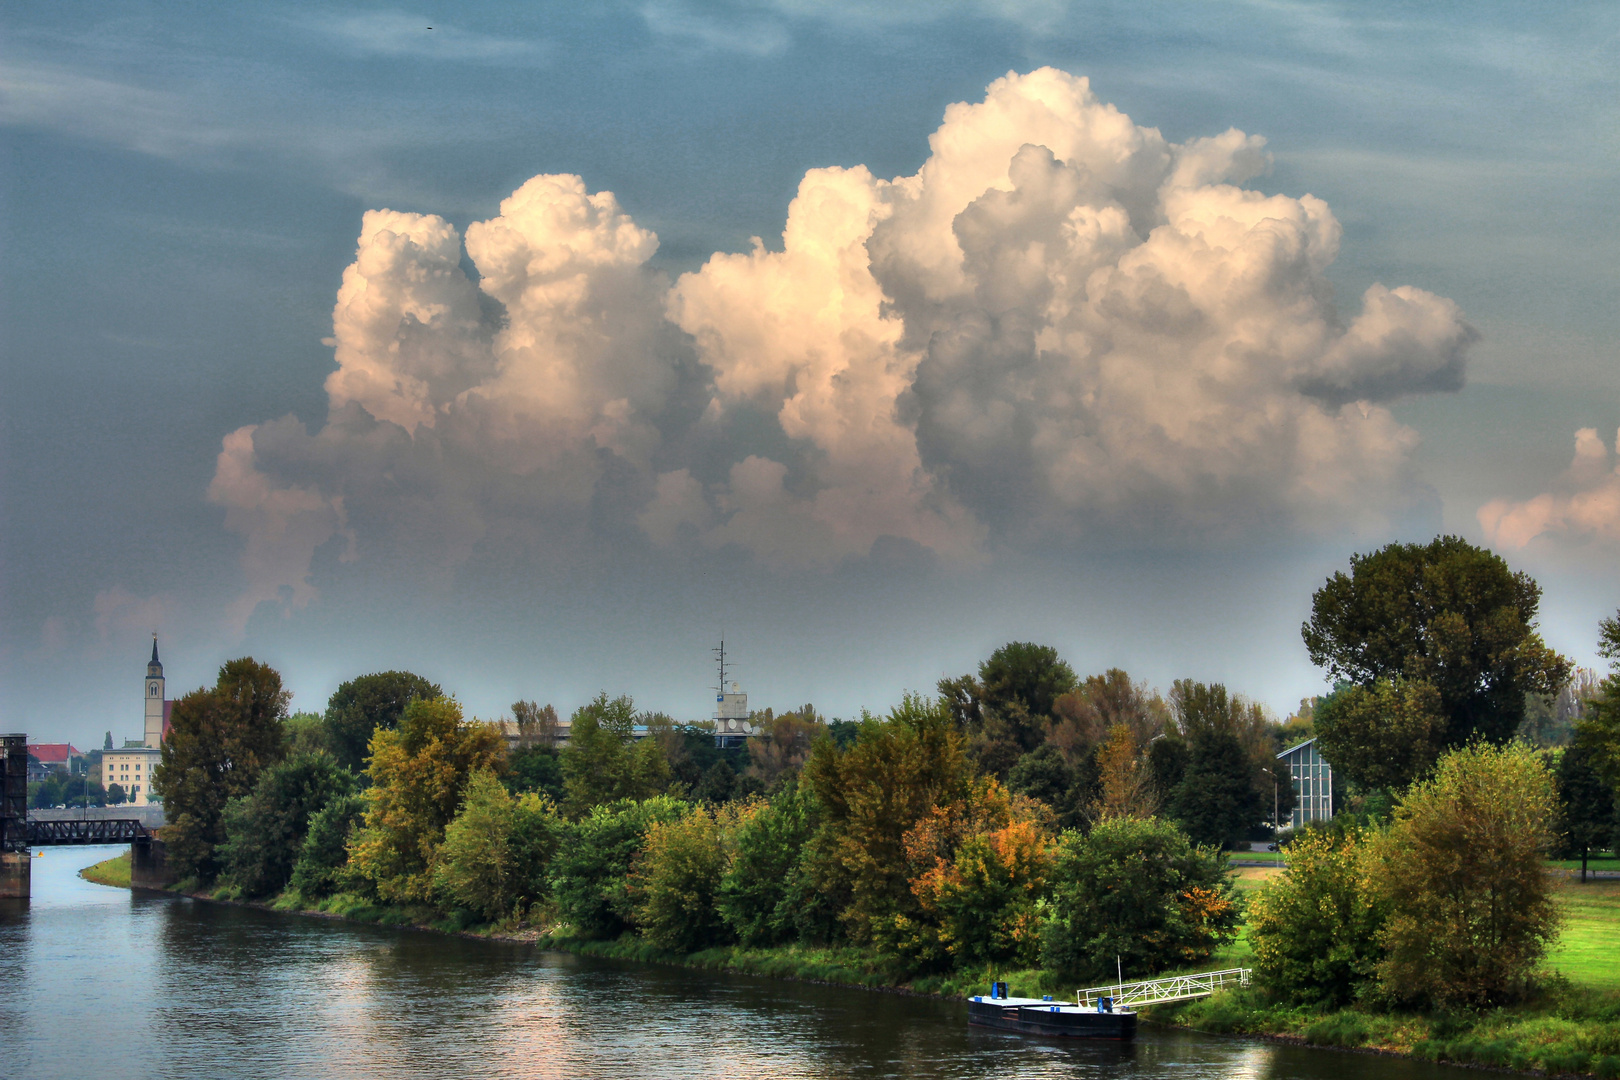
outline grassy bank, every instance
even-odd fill
[[[1265,1035],[1315,1045],[1372,1050],[1489,1067],[1620,1077],[1620,882],[1567,883],[1555,894],[1566,921],[1557,945],[1548,958],[1549,977],[1536,1000],[1511,1008],[1450,1014],[1389,1013],[1351,1009],[1333,1011],[1273,1004],[1253,989],[1151,1011],[1148,1018],[1214,1033]],[[1242,967],[1253,959],[1241,937],[1221,958]],[[1239,887],[1256,882],[1253,875]]]
[[[80,870],[80,876],[91,882],[107,886],[127,888],[131,888],[131,854],[127,852]]]

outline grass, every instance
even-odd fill
[[[1568,919],[1549,958],[1550,965],[1575,984],[1602,990],[1620,990],[1620,881],[1606,880],[1581,884],[1577,880],[1563,883],[1557,893],[1558,904]]]
[[[80,876],[89,881],[106,886],[126,888],[131,888],[131,854],[127,852],[80,870]]]
[[[1620,858],[1609,856],[1598,857],[1594,856],[1587,859],[1587,867],[1589,871],[1597,871],[1620,872]],[[1547,866],[1562,869],[1579,871],[1581,864],[1579,859],[1551,860]]]

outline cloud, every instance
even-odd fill
[[[1476,333],[1451,301],[1409,286],[1370,286],[1353,317],[1341,315],[1326,275],[1342,240],[1339,224],[1321,199],[1259,193],[1240,185],[1267,169],[1264,140],[1235,130],[1177,145],[1096,98],[1086,80],[1050,68],[994,81],[981,102],[950,105],[917,174],[882,180],[863,167],[810,169],[790,206],[780,245],[717,255],[672,283],[648,265],[659,242],[608,194],[571,175],[536,176],[463,234],[438,215],[369,211],[335,305],[328,420],[313,433],[290,417],[228,436],[210,494],[245,538],[250,586],[242,604],[309,602],[313,554],[340,535],[353,558],[406,558],[447,569],[498,550],[506,561],[729,549],[773,567],[825,567],[901,548],[961,563],[1027,544],[1196,544],[1282,532],[1377,528],[1425,497],[1410,464],[1416,439],[1384,406],[1401,396],[1458,389]]]
[[[1553,489],[1524,501],[1495,499],[1479,509],[1478,518],[1492,544],[1522,548],[1541,535],[1594,539],[1605,542],[1620,541],[1620,457],[1613,458],[1593,427],[1581,429],[1576,432],[1574,458],[1568,470],[1553,484]],[[1620,456],[1620,437],[1617,433],[1616,456]]]
[[[98,639],[102,641],[158,632],[171,625],[174,606],[174,599],[164,593],[142,598],[121,585],[96,592],[92,604],[95,629]],[[60,619],[47,619],[46,647],[59,646],[65,626]]]

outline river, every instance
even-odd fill
[[[340,923],[103,887],[79,879],[77,870],[119,852],[119,848],[47,848],[34,863],[32,901],[0,901],[0,1076],[39,1080],[84,1076],[121,1080],[354,1077],[501,1078],[1039,1078],[1048,1077],[1283,1080],[1451,1080],[1473,1073],[1421,1063],[1202,1036],[1145,1025],[1132,1045],[1051,1041],[967,1028],[964,1006],[951,1002],[584,959],[515,945]]]

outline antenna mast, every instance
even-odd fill
[[[719,684],[716,688],[718,695],[723,695],[726,691],[726,666],[724,642],[722,638],[719,646],[711,651],[717,657],[719,673]]]

